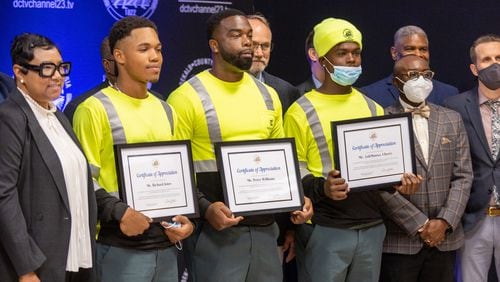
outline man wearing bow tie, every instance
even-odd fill
[[[384,241],[380,281],[453,281],[453,274],[456,250],[463,244],[464,236],[461,220],[469,195],[473,176],[467,135],[460,115],[453,111],[425,101],[432,89],[432,78],[434,74],[430,69],[427,61],[415,55],[409,55],[400,59],[394,64],[393,83],[400,93],[399,101],[386,109],[386,113],[391,114],[406,112],[412,112],[417,173],[423,177],[419,191],[411,195],[403,195],[399,193],[381,193],[386,204],[384,211],[387,233]]]

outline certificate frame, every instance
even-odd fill
[[[406,172],[416,173],[416,167],[413,126],[411,112],[373,117],[331,122],[335,166],[347,183],[352,192],[384,188],[391,189],[393,185],[401,184],[401,175]]]
[[[304,203],[304,194],[301,181],[294,138],[282,138],[251,141],[240,141],[220,142],[214,143],[218,169],[220,173],[225,203],[235,215],[252,215],[267,214],[301,210]],[[273,193],[266,194],[272,186]]]
[[[168,221],[177,214],[192,218],[199,218],[199,210],[195,187],[193,163],[191,152],[191,144],[189,140],[180,140],[178,141],[166,141],[145,143],[119,144],[114,146],[116,169],[120,199],[132,208],[153,219],[153,222]]]

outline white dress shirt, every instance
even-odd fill
[[[61,164],[69,202],[71,218],[71,230],[66,268],[66,271],[78,272],[79,268],[92,268],[92,255],[89,225],[88,196],[88,180],[87,163],[84,155],[68,134],[55,115],[56,107],[50,102],[49,109],[45,109],[29,96],[19,89],[28,103],[43,130],[56,152]]]
[[[414,114],[412,119],[413,123],[413,129],[418,141],[422,151],[426,164],[428,164],[429,146],[429,136],[428,123],[428,119],[418,114]],[[416,108],[406,103],[401,98],[400,101],[401,104],[405,110],[410,110]]]

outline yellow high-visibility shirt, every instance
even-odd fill
[[[321,93],[315,90],[310,91],[300,98],[293,104],[289,108],[284,117],[284,128],[286,136],[295,138],[297,150],[298,158],[303,176],[305,168],[310,173],[317,177],[324,176],[334,167],[333,144],[332,139],[331,122],[352,119],[369,117],[373,115],[366,99],[360,92],[352,87],[352,92],[347,94],[337,94],[333,95]],[[328,153],[327,165],[324,167],[321,157],[320,150],[325,149],[318,147],[317,141],[318,132],[313,132],[310,121],[320,125],[321,132],[326,140]],[[371,101],[375,107],[376,111],[376,115],[383,115],[384,111],[381,106]],[[303,108],[304,102],[308,102],[313,108],[306,113]],[[316,115],[312,115],[312,111],[316,111]],[[308,121],[307,115],[312,116]]]
[[[274,89],[260,82],[256,82],[249,74],[245,73],[239,82],[228,82],[218,79],[207,70],[196,75],[195,79],[200,81],[209,96],[208,107],[213,109],[206,113],[203,103],[198,91],[194,89],[191,83],[186,82],[172,92],[167,101],[175,108],[178,118],[178,138],[191,140],[195,169],[197,161],[215,161],[214,149],[208,128],[220,127],[220,141],[255,140],[284,137],[281,105],[279,98]],[[272,103],[272,109],[269,109],[257,84],[267,89]],[[210,117],[207,122],[207,113]]]
[[[117,192],[118,188],[113,145],[114,145],[114,134],[121,135],[127,144],[136,143],[174,140],[172,127],[177,124],[175,111],[167,104],[150,93],[145,99],[136,99],[122,93],[111,87],[107,87],[97,94],[90,97],[80,104],[75,112],[73,120],[73,127],[92,169],[94,177],[102,188],[109,192]],[[110,101],[115,114],[109,116],[105,105],[96,95],[104,95]],[[173,125],[171,125],[165,107],[171,108]],[[115,130],[113,134],[113,126]]]

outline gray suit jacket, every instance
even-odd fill
[[[0,135],[2,140],[0,147],[0,281],[17,281],[18,276],[35,270],[42,281],[65,281],[65,272],[69,242],[71,223],[71,217],[62,167],[55,150],[46,136],[25,99],[19,91],[10,92],[9,98],[0,105]],[[92,179],[89,170],[88,180],[89,224],[93,250],[94,244],[97,211]],[[75,143],[79,144],[68,121],[60,111],[55,114]]]
[[[492,158],[490,149],[485,134],[479,107],[478,93],[478,89],[475,88],[445,100],[445,106],[446,106],[458,112],[462,116],[471,146],[470,149],[474,174],[474,180],[472,184],[471,193],[462,221],[466,232],[472,230],[479,221],[485,217],[485,211],[489,205],[493,184],[500,188],[500,156],[495,160]]]
[[[428,121],[429,129],[429,152],[428,165],[425,160],[420,146],[415,136],[415,149],[417,173],[423,177],[423,181],[418,191],[412,195],[402,195],[396,192],[392,194],[383,191],[381,195],[385,202],[384,213],[387,218],[386,223],[387,232],[383,251],[387,253],[410,254],[417,254],[423,246],[417,231],[425,223],[426,219],[438,218],[446,220],[451,226],[451,232],[447,234],[446,238],[443,243],[438,246],[438,250],[445,251],[456,250],[463,244],[464,234],[461,222],[461,218],[468,200],[473,176],[467,135],[460,115],[454,111],[429,103],[431,111]],[[402,107],[399,103],[385,109],[387,114],[403,113]]]

